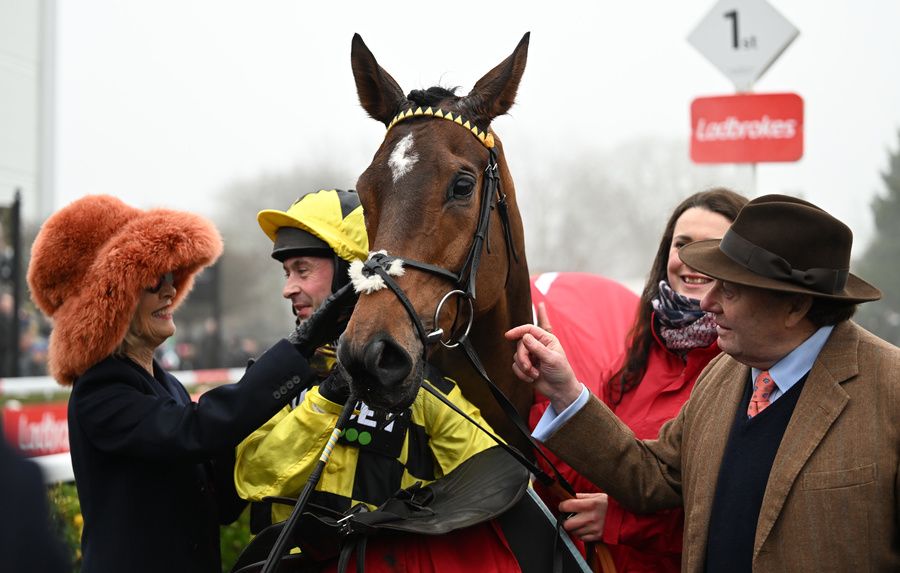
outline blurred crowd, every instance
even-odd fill
[[[245,367],[249,359],[259,355],[260,342],[250,337],[242,336],[222,337],[215,320],[210,318],[197,328],[185,328],[157,350],[156,358],[166,370],[185,370]],[[20,307],[18,314],[19,328],[19,342],[17,346],[13,341],[12,324],[14,309],[14,301],[11,293],[0,293],[0,378],[14,376],[14,364],[18,364],[18,376],[47,376],[48,342],[52,326],[45,316],[36,310],[30,302]]]

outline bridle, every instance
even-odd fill
[[[529,430],[511,402],[489,377],[471,343],[469,335],[474,319],[474,303],[476,296],[476,282],[483,246],[490,252],[489,234],[490,218],[494,194],[496,197],[496,207],[503,226],[508,255],[507,282],[510,275],[511,260],[520,261],[512,239],[506,195],[500,189],[497,159],[493,135],[486,130],[481,130],[459,116],[437,108],[420,108],[399,113],[388,126],[388,131],[398,122],[413,117],[428,116],[452,121],[466,129],[480,140],[489,151],[488,163],[484,171],[478,222],[468,254],[460,270],[453,272],[435,264],[392,256],[384,251],[370,253],[366,262],[356,261],[350,265],[351,280],[357,293],[362,296],[388,287],[404,306],[421,339],[423,358],[427,353],[428,347],[438,341],[447,348],[461,346],[472,365],[487,384],[491,392],[505,414],[531,443],[536,453],[546,461],[555,475],[555,480],[515,448],[499,438],[472,418],[425,379],[421,386],[436,398],[477,427],[511,455],[548,488],[555,482],[574,497],[574,490],[531,436]],[[346,402],[319,460],[268,556],[262,570],[266,573],[274,572],[289,537],[322,473],[343,427],[353,410],[356,399],[352,394]],[[454,287],[441,298],[436,307],[432,332],[427,332],[418,314],[406,294],[393,278],[404,275],[405,267],[409,267],[447,279]],[[444,304],[454,295],[469,303],[469,323],[456,341],[443,339],[444,332],[438,325],[440,312]],[[557,520],[557,531],[562,530],[561,520]],[[358,556],[358,564],[365,561],[364,557]],[[558,563],[554,562],[554,571],[558,570]]]
[[[372,252],[365,262],[356,262],[351,265],[350,274],[358,294],[369,294],[386,287],[392,291],[407,311],[421,341],[424,353],[430,345],[439,342],[447,348],[454,348],[465,341],[470,333],[474,318],[474,302],[476,298],[476,282],[483,246],[490,252],[489,236],[491,215],[496,194],[496,207],[502,223],[508,255],[507,262],[510,267],[513,259],[518,262],[519,258],[512,240],[507,198],[500,187],[497,159],[493,134],[486,130],[482,130],[458,114],[432,107],[410,109],[397,115],[388,125],[388,131],[399,122],[411,118],[436,118],[448,120],[459,125],[474,135],[488,149],[488,162],[484,172],[477,226],[466,258],[458,273],[437,265],[392,255],[384,251]],[[405,268],[414,268],[447,279],[454,287],[439,300],[434,313],[433,330],[427,331],[418,313],[403,290],[393,278],[404,275]],[[469,305],[468,321],[461,335],[454,341],[451,334],[445,341],[443,329],[438,326],[441,309],[454,295]]]
[[[460,270],[456,273],[434,264],[393,256],[384,251],[372,252],[365,262],[357,261],[351,264],[350,274],[355,290],[362,296],[388,287],[403,305],[415,326],[422,343],[423,358],[427,354],[428,346],[438,341],[447,348],[461,347],[474,368],[487,385],[500,407],[522,435],[531,443],[536,453],[546,461],[555,475],[554,479],[510,445],[505,443],[468,416],[424,379],[422,387],[487,434],[532,472],[538,480],[548,486],[556,482],[574,497],[575,491],[535,441],[524,421],[507,397],[489,377],[468,336],[474,319],[474,303],[476,296],[476,281],[483,245],[490,252],[488,236],[493,198],[496,194],[496,205],[503,227],[508,254],[507,263],[509,268],[513,261],[520,262],[512,240],[506,195],[500,190],[497,160],[493,134],[480,130],[458,115],[431,108],[419,109],[399,113],[388,125],[388,131],[398,122],[413,117],[429,116],[452,121],[466,129],[480,140],[489,152],[488,163],[484,171],[478,222],[468,254]],[[454,288],[442,297],[435,310],[433,331],[427,332],[418,314],[403,290],[393,278],[405,275],[405,266],[448,279]],[[443,339],[444,331],[437,325],[442,305],[452,296],[457,296],[468,302],[470,310],[468,324],[456,341]],[[507,281],[511,275],[508,267]]]

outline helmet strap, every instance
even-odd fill
[[[333,277],[331,289],[332,294],[350,282],[349,269],[349,263],[344,259],[335,254],[333,256]]]

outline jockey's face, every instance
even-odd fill
[[[304,321],[314,312],[331,293],[331,289],[334,270],[332,258],[310,256],[299,256],[286,259],[283,263],[285,282],[283,290],[283,297],[290,300],[299,321]]]

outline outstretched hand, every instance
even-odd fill
[[[326,298],[311,316],[299,324],[291,334],[288,339],[302,355],[309,357],[318,347],[335,340],[341,335],[346,327],[358,299],[358,295],[351,284],[347,284]]]
[[[581,383],[577,380],[561,345],[555,336],[540,326],[526,324],[513,328],[505,333],[506,338],[517,342],[512,368],[517,377],[524,382],[533,383],[536,389],[547,397],[557,412],[561,412],[579,397],[582,389]],[[538,309],[539,323],[549,327],[545,309],[540,305]]]
[[[586,542],[594,542],[601,541],[604,528],[608,504],[608,495],[601,493],[578,493],[576,498],[565,500],[559,504],[559,510],[564,513],[570,513],[574,514],[563,523],[563,528],[568,532]]]

